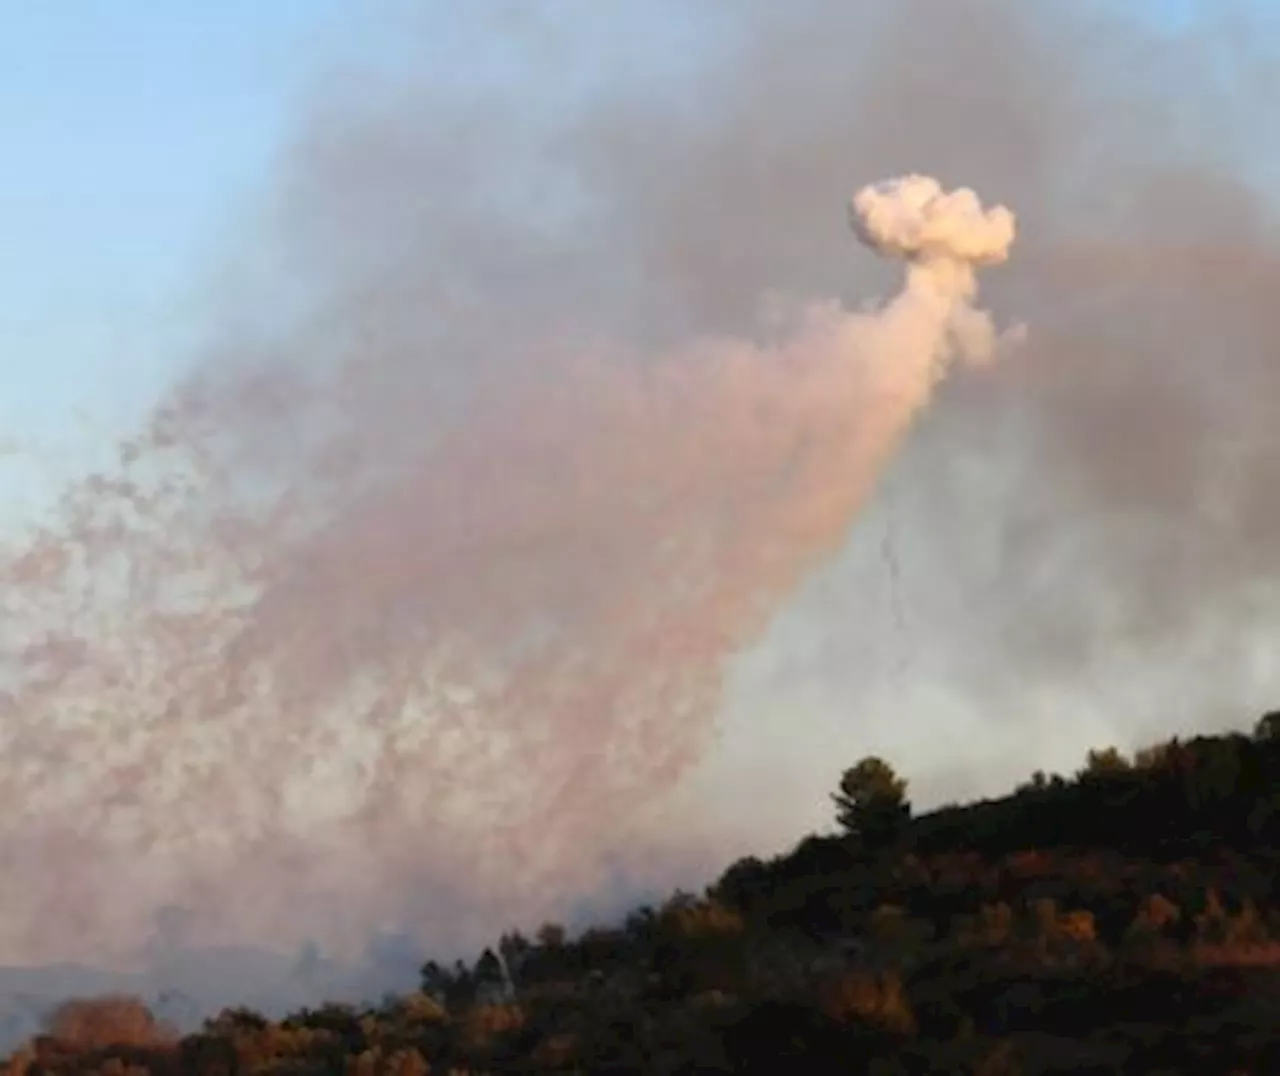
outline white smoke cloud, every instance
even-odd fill
[[[1015,215],[1002,204],[984,210],[975,192],[964,187],[947,193],[936,179],[916,173],[861,188],[849,204],[850,223],[858,239],[884,256],[905,258],[909,264],[903,292],[884,313],[886,330],[896,341],[920,332],[921,338],[906,344],[894,341],[886,346],[929,361],[933,378],[939,377],[953,350],[974,365],[983,365],[996,355],[997,335],[989,315],[969,304],[976,292],[975,268],[1004,263],[1015,238]],[[1022,335],[1018,327],[1010,343]]]
[[[1005,262],[1015,235],[1015,217],[1006,206],[984,209],[974,191],[964,187],[946,193],[935,178],[913,174],[864,187],[852,198],[850,216],[856,234],[865,243],[883,253],[923,263],[941,262],[956,266],[990,266]]]

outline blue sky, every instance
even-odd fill
[[[338,0],[239,0],[210,5],[142,3],[137,0],[0,0],[0,123],[6,148],[0,173],[0,379],[0,436],[59,441],[72,433],[72,411],[85,408],[105,422],[133,409],[157,381],[174,339],[174,305],[207,260],[237,208],[266,170],[317,54],[334,37]]]

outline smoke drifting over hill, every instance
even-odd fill
[[[991,300],[1033,328],[1011,360],[945,387],[943,405],[903,462],[913,490],[904,529],[918,553],[920,680],[939,685],[990,734],[1040,737],[1081,699],[1131,696],[1137,727],[1207,698],[1248,707],[1276,678],[1248,652],[1271,619],[1280,489],[1274,478],[1276,231],[1267,191],[1244,179],[1264,107],[1265,65],[1237,64],[1236,86],[1218,82],[1216,42],[1238,46],[1236,22],[1152,49],[1145,31],[1097,5],[917,1],[844,5],[744,3],[715,27],[705,65],[639,89],[621,72],[574,108],[453,92],[418,70],[359,93],[327,87],[284,158],[248,280],[198,360],[111,471],[88,479],[4,564],[10,719],[3,728],[0,952],[29,961],[127,950],[150,933],[159,906],[187,907],[191,937],[296,944],[307,936],[355,944],[377,926],[408,925],[443,948],[509,920],[551,915],[619,870],[647,879],[707,847],[686,843],[662,807],[711,753],[728,659],[758,644],[813,568],[839,557],[875,479],[953,356],[985,361],[999,342],[973,298],[972,266],[1004,260],[1014,221],[911,174],[920,169],[1018,209],[1017,260],[991,280]],[[908,260],[904,290],[881,306],[850,312],[881,280],[855,258],[838,214],[850,181],[905,174],[854,199],[860,237]],[[552,15],[515,24],[492,14],[502,45],[546,78],[566,64]],[[813,643],[846,623],[810,615],[795,676],[838,684],[850,662]],[[874,725],[875,684],[861,700]]]

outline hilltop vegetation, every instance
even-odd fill
[[[1072,778],[1037,774],[1007,796],[912,816],[905,783],[883,760],[867,759],[849,768],[833,798],[841,835],[807,838],[786,856],[738,861],[701,895],[684,894],[573,938],[551,923],[531,938],[506,934],[473,965],[424,965],[420,991],[363,1008],[333,1004],[273,1022],[244,1009],[226,1010],[196,1033],[179,1037],[159,1025],[139,1002],[124,998],[72,1001],[52,1018],[48,1030],[0,1066],[8,1074],[350,1074],[354,1076],[423,1076],[428,1073],[688,1073],[831,1074],[966,1073],[985,1076],[1040,1073],[1280,1073],[1280,712],[1262,717],[1252,733],[1170,740],[1128,759],[1113,749],[1094,751]]]

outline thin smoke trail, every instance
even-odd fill
[[[893,667],[893,676],[900,683],[904,680],[912,665],[912,639],[907,620],[902,591],[902,574],[897,545],[897,533],[895,503],[892,477],[885,480],[883,498],[885,509],[884,529],[880,547],[881,559],[885,569],[889,590],[890,611],[900,646],[899,653]]]

